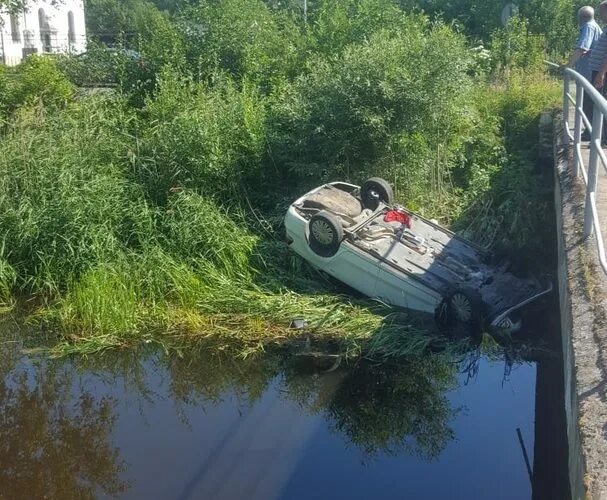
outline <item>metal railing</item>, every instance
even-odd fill
[[[590,237],[594,231],[596,238],[599,261],[605,273],[607,273],[607,261],[600,223],[597,210],[596,199],[597,185],[599,170],[599,161],[607,172],[607,158],[602,148],[603,122],[607,115],[607,101],[595,87],[584,77],[570,68],[563,68],[564,87],[563,98],[563,121],[565,134],[573,144],[573,175],[577,178],[582,175],[586,188],[584,214],[584,238]],[[591,134],[589,145],[590,151],[588,165],[585,165],[582,149],[582,124]],[[584,112],[583,105],[585,99],[591,98],[593,108],[592,124]],[[575,106],[573,130],[570,125],[571,105]],[[571,92],[571,82],[575,82],[575,96]],[[557,64],[547,62],[551,67],[560,68]]]

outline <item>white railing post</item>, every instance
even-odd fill
[[[607,275],[607,259],[596,199],[599,169],[603,167],[607,169],[607,157],[602,148],[602,140],[604,125],[604,121],[607,116],[607,100],[586,78],[573,70],[547,61],[548,66],[556,69],[561,68],[563,77],[563,113],[564,131],[568,141],[574,143],[575,157],[573,163],[573,175],[582,174],[586,187],[583,230],[586,239],[595,232],[599,261],[603,270]],[[582,150],[581,135],[583,125],[591,134],[591,139],[589,145],[589,156],[587,164]],[[588,119],[584,112],[584,102],[585,98],[592,102],[593,110],[592,124]],[[575,122],[572,133],[569,122],[570,118],[570,106],[575,102]],[[576,81],[576,96],[574,100],[570,93],[571,79]]]
[[[573,156],[573,174],[575,178],[579,177],[580,166],[579,163],[579,157],[577,153],[579,147],[580,147],[582,130],[582,116],[583,112],[584,90],[583,86],[578,81],[576,84],[576,105],[575,114],[574,137],[574,151],[577,152]],[[568,98],[566,102],[570,102]]]
[[[589,237],[593,231],[593,217],[592,208],[597,186],[598,173],[599,151],[601,147],[601,143],[603,124],[603,113],[598,103],[594,103],[593,109],[592,138],[590,142],[590,152],[588,170],[588,177],[585,206],[584,227],[584,238]]]
[[[563,108],[563,123],[566,129],[567,136],[568,135],[569,111],[570,110],[569,106],[570,102],[569,103],[570,84],[569,75],[565,72],[563,76],[564,81]]]

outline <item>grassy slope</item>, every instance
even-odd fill
[[[533,143],[525,143],[541,109],[555,101],[555,85],[537,73],[503,75],[499,86],[477,84],[471,72],[479,70],[463,38],[448,27],[416,17],[392,17],[390,31],[365,22],[370,13],[362,8],[350,18],[335,12],[316,26],[318,40],[340,31],[341,35],[319,48],[290,36],[290,51],[314,52],[300,74],[293,77],[295,55],[280,75],[282,54],[273,54],[276,41],[283,38],[289,22],[263,12],[265,35],[226,40],[220,29],[208,41],[222,64],[201,81],[171,65],[157,71],[155,95],[132,97],[142,86],[134,86],[122,97],[90,97],[74,100],[72,87],[51,61],[33,58],[9,80],[0,73],[0,86],[8,90],[0,108],[7,120],[0,145],[0,297],[7,306],[26,296],[33,305],[31,319],[46,324],[61,335],[63,352],[88,352],[152,341],[168,345],[182,338],[212,340],[223,349],[235,344],[245,353],[302,339],[302,332],[287,328],[293,317],[303,317],[311,324],[304,336],[337,344],[353,354],[365,349],[383,355],[423,350],[430,340],[408,326],[407,317],[377,304],[338,296],[332,287],[321,283],[280,245],[280,224],[269,224],[263,218],[280,218],[289,199],[324,179],[340,178],[357,181],[379,172],[393,180],[403,201],[427,214],[457,222],[474,236],[499,234],[502,239],[522,248],[541,221],[541,212],[528,210],[536,188],[530,174]],[[258,16],[255,8],[241,13],[235,0],[224,11],[191,14],[216,16],[229,27],[232,16]],[[446,64],[451,78],[443,79]]]

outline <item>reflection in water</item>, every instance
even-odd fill
[[[337,432],[350,443],[360,448],[366,455],[414,453],[425,459],[435,459],[454,436],[448,424],[455,413],[446,397],[447,391],[456,387],[455,367],[438,358],[429,357],[425,359],[403,359],[398,362],[379,364],[364,362],[328,375],[302,376],[300,371],[292,370],[287,371],[286,382],[288,396],[302,401],[307,409],[324,415],[331,429]]]
[[[74,374],[50,364],[43,363],[29,371],[19,370],[4,377],[0,385],[0,497],[9,499],[44,498],[79,499],[95,498],[100,490],[107,495],[115,496],[125,491],[126,485],[118,476],[124,468],[117,448],[111,445],[110,436],[116,417],[113,411],[113,402],[107,398],[96,399],[91,393],[81,389],[74,398]]]
[[[192,469],[184,480],[176,480],[169,491],[178,498],[195,498],[203,492],[226,491],[216,478],[253,469],[266,460],[260,470],[273,472],[264,477],[264,483],[276,482],[271,496],[266,484],[266,497],[278,497],[301,457],[296,453],[287,467],[284,452],[294,449],[302,450],[311,438],[316,422],[324,422],[324,427],[345,446],[360,451],[366,464],[391,456],[422,462],[438,460],[455,437],[453,423],[460,414],[460,403],[450,397],[466,379],[461,370],[477,375],[480,351],[475,349],[457,359],[435,354],[385,363],[363,360],[350,364],[316,356],[272,354],[242,360],[201,348],[169,356],[154,351],[121,353],[90,358],[35,363],[0,355],[0,437],[0,498],[93,498],[99,495],[118,496],[149,480],[150,467],[158,466],[147,455],[142,458],[132,446],[154,447],[141,441],[125,442],[115,430],[118,420],[126,418],[125,406],[137,406],[140,414],[164,425],[177,415],[182,427],[153,428],[141,434],[143,440],[156,440],[159,430],[169,440],[186,430],[203,443],[192,458]],[[270,455],[260,455],[243,445],[253,433]],[[127,434],[141,426],[141,419],[126,424]],[[225,425],[204,416],[218,411]],[[174,417],[164,415],[167,401]],[[241,414],[233,421],[234,410]]]
[[[169,358],[168,368],[171,374],[171,389],[173,398],[186,404],[203,404],[221,400],[222,394],[232,391],[251,404],[260,398],[272,380],[279,377],[282,399],[295,402],[310,415],[321,415],[327,420],[330,428],[368,455],[378,454],[416,453],[427,459],[435,458],[453,436],[448,423],[455,413],[446,397],[446,393],[456,387],[456,366],[440,357],[432,356],[379,364],[363,361],[348,365],[344,362],[336,369],[326,371],[320,368],[324,360],[295,356],[267,355],[262,358],[239,360],[211,354],[203,349],[181,358]]]
[[[95,398],[78,374],[92,373],[113,385],[119,381],[152,405],[155,397],[154,388],[147,386],[152,374],[163,364],[170,375],[169,392],[177,407],[218,405],[229,391],[251,406],[257,402],[273,380],[279,380],[281,397],[295,403],[308,414],[323,416],[334,431],[367,454],[414,452],[427,459],[436,457],[454,435],[448,424],[454,412],[445,396],[446,391],[455,387],[454,367],[436,357],[422,361],[412,359],[390,364],[362,362],[326,373],[317,367],[318,363],[305,358],[270,355],[255,359],[239,360],[200,349],[180,358],[153,354],[137,356],[131,353],[93,359],[22,364],[5,377],[0,387],[0,432],[2,436],[0,490],[6,498],[94,498],[98,490],[108,495],[118,495],[126,490],[127,484],[120,478],[126,466],[111,443],[111,434],[117,416],[114,412],[115,401],[108,397]]]

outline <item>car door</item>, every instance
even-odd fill
[[[364,295],[372,298],[376,297],[377,281],[379,270],[377,259],[345,243],[342,246],[336,255],[327,259],[322,259],[322,270]]]

